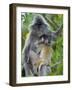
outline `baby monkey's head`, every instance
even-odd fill
[[[48,46],[52,46],[54,43],[56,39],[55,35],[52,34],[54,33],[50,33],[47,35],[44,34],[39,37],[38,45],[44,46],[42,45]]]

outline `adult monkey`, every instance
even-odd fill
[[[39,58],[38,54],[37,50],[38,52],[36,42],[40,40],[38,39],[43,35],[48,35],[49,33],[50,32],[51,32],[48,27],[48,25],[44,18],[41,16],[40,15],[36,16],[33,20],[32,24],[31,24],[29,29],[30,29],[29,35],[26,40],[25,43],[22,53],[22,71],[25,70],[25,76],[27,76],[36,75],[37,69],[33,66],[33,62],[34,64],[38,59],[39,61],[40,56]],[[45,68],[42,68],[42,71],[45,71],[43,69]]]
[[[25,76],[30,76],[32,71],[33,74],[34,71],[30,61],[30,53],[31,51],[34,52],[38,53],[36,52],[37,50],[35,43],[37,41],[38,41],[40,36],[44,34],[47,34],[48,32],[48,27],[47,23],[43,17],[39,15],[35,17],[34,17],[33,21],[29,28],[30,30],[29,35],[26,39],[24,47],[22,53],[22,71],[24,68],[25,72]]]

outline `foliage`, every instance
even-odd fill
[[[51,67],[52,72],[49,74],[53,76],[54,75],[62,75],[63,73],[63,36],[61,35],[62,36],[58,36],[58,37],[54,45],[53,44],[53,48],[52,63],[51,62],[52,69]],[[28,28],[33,19],[33,17],[37,14],[33,13],[22,13],[21,16],[21,23],[22,27],[21,25],[22,35],[22,40],[21,38],[22,42],[22,48],[23,48],[25,41],[27,33],[28,35],[29,29]],[[41,15],[45,18],[49,26],[49,29],[53,31],[54,31],[58,30],[56,29],[59,28],[62,23],[63,25],[63,15],[61,14],[39,14]],[[60,63],[56,65],[55,66],[56,63]]]

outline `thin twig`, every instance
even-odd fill
[[[57,62],[50,67],[53,68],[60,64],[62,64],[61,60],[60,62]]]

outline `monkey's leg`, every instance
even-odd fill
[[[25,76],[32,76],[32,74],[28,63],[24,63],[24,64]]]
[[[22,71],[22,76],[29,76],[31,75],[29,66],[28,62],[30,61],[27,62],[26,60],[28,60],[23,56],[22,55],[22,60],[23,60],[21,69]],[[23,74],[24,74],[25,75],[23,75]]]
[[[43,66],[42,64],[39,70],[39,76],[47,76],[51,71],[51,70],[50,66],[48,66],[44,64]]]
[[[34,65],[37,62],[37,60],[39,60],[39,56],[34,51],[30,50],[30,52],[28,58],[29,58],[28,62],[25,59],[28,59],[25,56],[22,56],[22,58],[25,61],[22,63],[22,76],[24,76],[23,74],[24,74],[25,71],[25,76],[36,76],[37,73],[37,67]],[[24,59],[25,58],[25,59]]]

